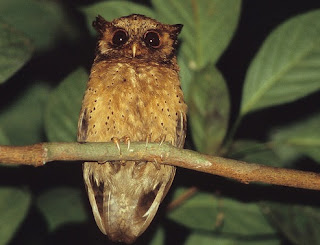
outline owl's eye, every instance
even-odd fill
[[[117,46],[120,46],[124,44],[128,41],[129,38],[127,34],[124,30],[117,30],[114,34],[112,39],[112,43]]]
[[[156,48],[160,47],[161,41],[160,43],[160,38],[159,33],[158,33],[154,31],[148,31],[144,36],[144,41],[146,44],[146,45],[151,47]]]

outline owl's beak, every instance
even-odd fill
[[[133,43],[132,48],[132,57],[134,58],[136,54],[136,43]]]

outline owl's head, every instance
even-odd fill
[[[181,30],[183,25],[179,24],[174,25],[164,24],[143,15],[134,14],[128,16],[122,17],[109,22],[99,15],[93,23],[93,27],[97,30],[100,35],[97,47],[97,59],[100,55],[100,59],[126,59],[134,59],[146,62],[155,62],[161,64],[171,64],[175,63],[175,50],[177,46],[177,37]]]

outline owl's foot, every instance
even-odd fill
[[[115,145],[116,143],[117,148],[119,152],[119,155],[121,155],[121,151],[120,144],[119,145],[120,141],[119,138],[115,137],[112,137],[111,140]]]
[[[159,147],[160,146],[161,146],[165,140],[166,139],[166,135],[163,135],[160,139]]]
[[[116,146],[119,152],[119,155],[121,155],[121,151],[120,144],[119,146],[120,141],[117,137],[113,137],[112,139],[111,137],[111,141],[115,144],[116,144]],[[103,164],[107,162],[107,160],[103,161],[98,161],[99,164]]]
[[[126,136],[125,136],[121,138],[120,139],[116,137],[111,138],[112,142],[116,144],[118,150],[120,155],[121,155],[121,151],[120,144],[118,143],[124,142],[128,145],[127,149],[129,152],[130,146],[130,142],[131,144],[130,137]]]
[[[147,150],[148,144],[150,142],[151,138],[151,134],[149,134],[146,138],[146,145],[145,146]]]
[[[130,144],[131,142],[130,137],[126,136],[124,136],[123,139],[124,141],[127,145],[127,151],[131,150],[130,149]]]

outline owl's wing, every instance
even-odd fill
[[[77,138],[78,142],[85,142],[87,138],[88,124],[88,120],[87,109],[85,109],[81,111],[78,123],[78,133]]]
[[[186,135],[187,121],[186,117],[186,113],[182,112],[178,113],[180,114],[177,121],[176,131],[176,135],[175,146],[180,147],[178,148],[183,148],[185,140]]]

